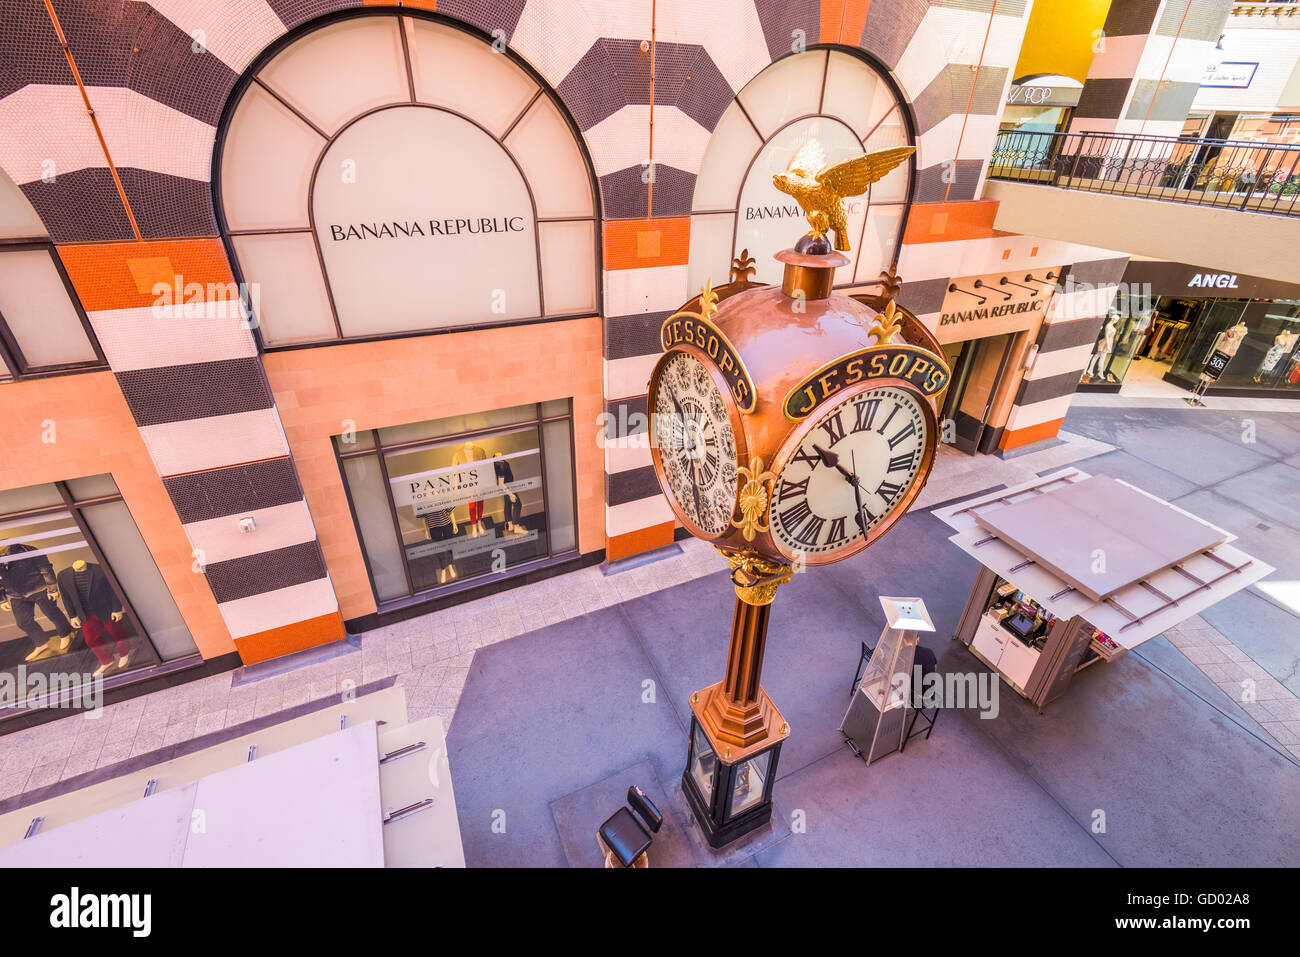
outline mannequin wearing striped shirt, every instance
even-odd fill
[[[430,541],[448,541],[459,533],[459,524],[456,520],[453,509],[435,509],[422,515]],[[433,556],[438,567],[438,583],[442,584],[457,578],[458,574],[449,549],[445,550],[434,551]]]

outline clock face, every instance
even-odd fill
[[[807,429],[774,483],[769,519],[772,535],[780,548],[792,557],[817,561],[863,543],[865,537],[885,524],[908,499],[908,491],[923,478],[932,420],[922,398],[902,388],[883,386],[859,393],[826,411]]]
[[[727,402],[707,367],[698,359],[684,352],[675,352],[663,361],[651,390],[654,432],[660,468],[681,516],[709,537],[719,536],[730,527],[736,501],[737,451]]]

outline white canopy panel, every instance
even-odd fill
[[[1076,486],[1090,476],[1076,469],[1067,469],[953,506],[935,510],[935,514],[958,531],[950,540],[992,571],[1013,584],[1053,614],[1066,619],[1078,615],[1127,649],[1167,631],[1173,626],[1273,572],[1274,568],[1227,544],[1236,537],[1200,519],[1196,520],[1216,531],[1223,542],[1108,592],[1100,601],[1094,601],[1068,581],[1049,570],[1032,551],[1002,539],[994,531],[979,524],[977,517],[1012,503],[1052,494],[1053,490]],[[1179,519],[1196,517],[1144,491],[1154,502],[1179,512]]]

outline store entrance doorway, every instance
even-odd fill
[[[990,427],[987,422],[1007,370],[1015,335],[1005,334],[985,338],[945,344],[942,350],[952,372],[952,379],[942,406],[941,421],[946,424],[952,422],[953,445],[960,451],[970,454],[994,451],[1001,430]]]

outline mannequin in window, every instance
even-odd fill
[[[1114,378],[1108,371],[1108,361],[1114,349],[1118,320],[1113,315],[1104,326],[1095,346],[1094,354],[1090,359],[1085,372],[1086,377],[1090,382],[1094,377],[1109,378]]]
[[[34,645],[24,660],[30,662],[65,653],[70,649],[73,628],[58,606],[57,582],[50,559],[43,555],[27,558],[12,558],[21,553],[39,551],[33,546],[17,543],[0,547],[0,609],[12,612],[16,624]],[[54,627],[57,635],[47,639],[44,628],[34,620],[37,607]]]
[[[101,567],[78,559],[69,567],[58,573],[57,580],[60,594],[72,626],[81,628],[86,642],[100,663],[92,677],[100,677],[111,670],[122,671],[129,665],[130,653],[129,639],[121,623],[124,616],[122,605]]]
[[[526,534],[528,530],[519,523],[522,513],[522,501],[516,493],[509,491],[508,486],[515,481],[509,461],[501,457],[501,453],[497,451],[494,455],[494,467],[497,484],[505,490],[503,501],[503,520],[505,533]]]
[[[470,442],[466,442],[457,449],[452,458],[452,465],[464,465],[485,460],[488,456],[483,448]],[[474,537],[485,533],[485,529],[482,522],[483,510],[483,500],[468,502],[468,510],[469,516],[467,526],[469,536]]]
[[[1280,359],[1292,350],[1300,333],[1289,331],[1282,331],[1276,336],[1272,345],[1264,356],[1253,378],[1258,384],[1267,375],[1273,372]]]
[[[1225,330],[1216,340],[1210,353],[1217,350],[1229,356],[1235,356],[1248,330],[1246,324],[1239,320],[1235,325]]]
[[[459,533],[459,524],[454,515],[454,509],[435,509],[429,512],[424,513],[423,517],[429,540],[437,542],[448,541]],[[458,573],[449,547],[435,551],[433,556],[438,567],[437,577],[439,585],[458,578]]]

